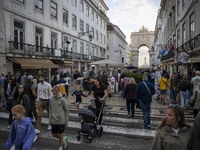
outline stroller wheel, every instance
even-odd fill
[[[92,138],[89,134],[88,139],[90,143],[92,142]]]
[[[76,137],[76,138],[79,142],[80,138],[80,134],[77,134]]]
[[[103,132],[103,127],[100,127],[98,133],[99,131],[99,136],[102,136]]]

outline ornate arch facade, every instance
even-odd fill
[[[154,42],[154,31],[148,31],[148,28],[145,28],[145,26],[141,26],[143,27],[137,32],[132,32],[131,35],[131,49],[133,53],[132,62],[133,62],[133,66],[139,67],[139,62],[138,64],[139,57],[138,59],[139,55],[139,51],[140,47],[145,46],[149,49],[149,63],[148,61],[149,66],[151,66],[154,58],[153,56],[153,52],[154,53],[152,49]]]

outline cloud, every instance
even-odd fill
[[[108,7],[109,7],[109,12],[108,10],[107,14],[109,18],[112,23],[119,26],[119,27],[123,32],[126,36],[126,39],[129,44],[130,42],[130,38],[131,32],[134,32],[139,31],[139,30],[143,25],[149,29],[149,30],[153,31],[155,27],[155,23],[157,15],[158,10],[159,8],[160,0],[104,0]]]

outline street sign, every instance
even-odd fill
[[[187,62],[188,58],[189,60],[189,54],[185,51],[183,51],[179,53],[178,56],[178,62],[183,63]]]

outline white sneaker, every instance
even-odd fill
[[[52,129],[51,125],[48,125],[48,128],[46,129],[51,130]]]
[[[62,146],[61,148],[60,146],[58,150],[63,150]]]
[[[36,135],[33,142],[35,142],[37,140],[38,136]]]
[[[35,129],[36,134],[40,134],[40,130],[39,129]]]

